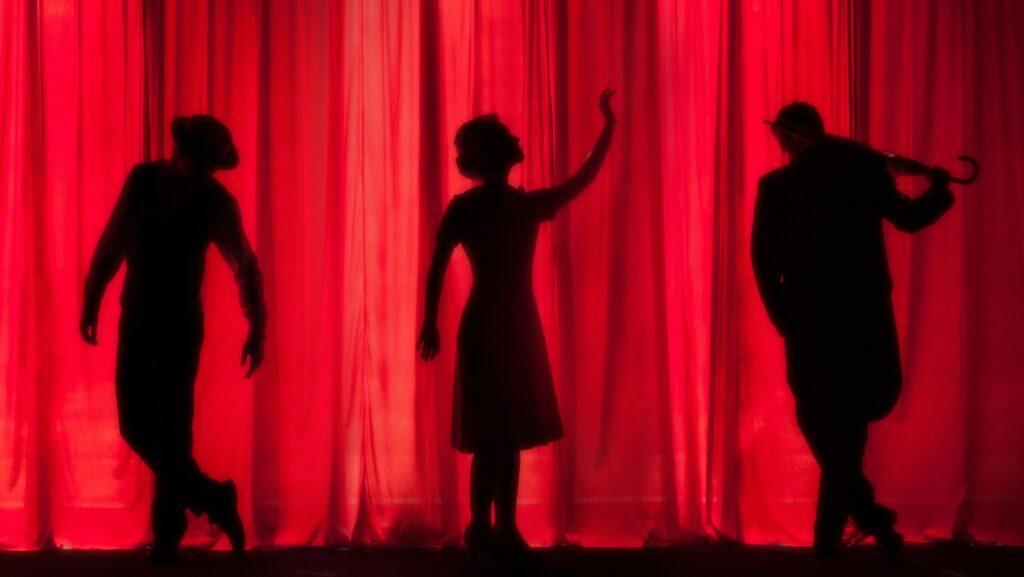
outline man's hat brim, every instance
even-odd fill
[[[194,117],[176,117],[171,124],[171,131],[174,142],[180,151],[191,158],[204,162],[219,170],[229,170],[237,167],[239,160],[237,149],[231,139],[227,128],[211,117],[205,117],[221,125],[226,136],[226,144],[215,151],[210,149],[211,143],[198,141],[191,128]]]

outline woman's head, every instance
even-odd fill
[[[458,131],[454,141],[457,151],[456,163],[460,173],[469,178],[479,180],[492,176],[504,176],[514,165],[524,160],[523,152],[519,144],[519,138],[514,136],[508,128],[498,118],[497,114],[488,114],[473,119],[463,124]]]

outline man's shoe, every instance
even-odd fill
[[[236,487],[234,481],[228,481],[220,485],[223,492],[215,504],[208,512],[210,520],[222,530],[230,541],[233,554],[239,558],[244,555],[246,542],[245,530],[238,512],[237,502],[238,500]]]
[[[904,543],[904,536],[891,528],[874,534],[876,542],[886,553],[893,560],[900,558]]]
[[[816,558],[823,559],[836,559],[842,557],[842,552],[840,546],[837,544],[821,544],[815,543],[813,547],[813,553]]]
[[[154,545],[149,551],[147,558],[148,563],[156,565],[171,565],[180,561],[180,551],[178,547],[165,545]]]

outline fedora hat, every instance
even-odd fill
[[[171,124],[171,131],[173,139],[178,149],[185,155],[196,160],[207,163],[216,169],[225,170],[234,169],[240,160],[229,129],[221,122],[212,116],[199,114],[197,115],[176,117]]]

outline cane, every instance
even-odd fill
[[[834,135],[803,127],[782,124],[769,120],[763,121],[774,129],[782,130],[799,139],[810,142],[819,142],[827,140],[841,143],[853,147],[880,158],[887,164],[891,171],[897,174],[918,175],[931,175],[937,168],[904,156],[879,151],[866,144],[850,138]],[[978,178],[979,168],[977,160],[970,155],[959,155],[957,160],[967,163],[970,167],[970,174],[963,177],[950,176],[950,182],[966,185],[974,182]]]

